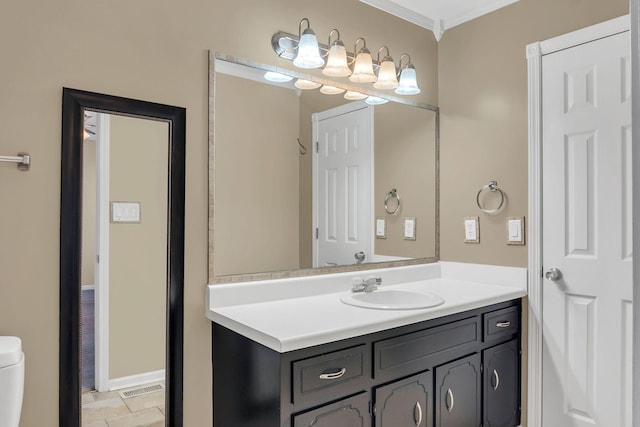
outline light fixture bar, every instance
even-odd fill
[[[288,33],[283,31],[279,31],[272,36],[271,45],[276,54],[280,57],[292,61],[296,56],[295,49],[299,41],[299,37],[296,35]],[[329,50],[329,46],[321,43],[318,43],[321,55],[326,56]],[[355,55],[347,50],[347,58],[350,64],[355,59]],[[374,59],[372,61],[374,66],[379,66],[378,60]]]

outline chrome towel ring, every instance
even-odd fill
[[[498,212],[503,206],[505,199],[505,195],[503,191],[498,187],[497,181],[490,181],[487,185],[483,186],[478,192],[476,198],[476,202],[479,209],[485,213],[492,214]],[[491,192],[499,192],[500,196],[500,201],[498,206],[494,209],[487,209],[483,207],[480,201],[480,197],[481,193],[487,189]]]
[[[400,207],[401,204],[399,195],[397,194],[397,190],[394,188],[388,193],[387,194],[384,201],[384,207],[386,212],[391,215],[395,215],[398,211]],[[396,199],[395,205],[396,203],[395,209],[390,209],[389,205],[389,201],[392,199]]]

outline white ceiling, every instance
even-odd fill
[[[362,2],[413,23],[433,31],[438,42],[446,30],[516,2],[519,0],[359,0]]]

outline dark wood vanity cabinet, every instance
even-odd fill
[[[521,303],[519,299],[349,339],[284,353],[279,353],[214,322],[212,327],[213,393],[213,427],[517,427],[520,423],[520,323]]]

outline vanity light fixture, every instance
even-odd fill
[[[293,77],[280,73],[271,71],[267,71],[264,75],[264,78],[269,81],[278,83],[282,83],[292,81]]]
[[[326,66],[323,68],[322,72],[324,75],[338,77],[345,77],[350,75],[351,71],[348,65],[346,49],[343,43],[340,39],[340,34],[337,29],[333,29],[329,34],[329,48]],[[333,33],[337,33],[337,39],[331,44],[331,36]]]
[[[306,90],[316,89],[323,85],[321,85],[321,83],[314,82],[309,80],[301,79],[297,79],[295,83],[294,82],[295,87],[299,89]]]
[[[345,99],[350,100],[359,100],[364,99],[368,97],[367,95],[359,92],[351,91],[347,91],[344,96]]]
[[[324,94],[331,95],[341,94],[341,93],[345,92],[345,89],[343,89],[328,85],[324,85],[320,88],[320,92]]]
[[[272,36],[271,41],[272,47],[279,57],[293,61],[294,65],[301,68],[319,68],[325,65],[323,57],[327,57],[327,62],[321,73],[325,75],[339,77],[349,77],[350,81],[356,83],[374,83],[375,89],[390,90],[398,89],[395,93],[403,95],[411,95],[420,93],[417,83],[416,71],[407,54],[403,54],[397,69],[390,55],[389,49],[386,45],[379,49],[377,59],[373,59],[371,53],[367,48],[365,38],[357,38],[354,44],[354,54],[346,51],[338,30],[334,28],[329,34],[328,45],[318,43],[314,33],[311,29],[307,18],[303,18],[300,22],[297,36],[280,30]],[[402,59],[406,55],[408,59],[407,64],[402,68]],[[386,54],[381,61],[380,54],[386,49]],[[302,25],[306,22],[307,28],[302,32]],[[336,39],[332,43],[331,38],[335,33]],[[403,81],[401,89],[398,77]],[[357,49],[361,41],[362,47]]]
[[[296,47],[297,53],[293,61],[294,65],[300,68],[310,69],[322,67],[324,64],[324,60],[320,54],[318,42],[315,34],[310,27],[309,19],[303,18],[299,24],[299,31],[298,33],[299,41]],[[302,25],[306,21],[307,27],[302,33]]]
[[[380,64],[378,71],[378,77],[373,86],[377,89],[396,89],[399,85],[396,74],[395,63],[391,57],[387,46],[383,46],[378,51],[378,61]],[[380,53],[384,50],[386,50],[386,55],[380,63]]]
[[[408,54],[403,54],[399,61],[399,69],[401,70],[399,82],[399,86],[395,89],[395,93],[402,95],[410,95],[419,94],[421,91],[417,84],[417,80],[416,73],[415,69]],[[409,58],[407,64],[402,68],[402,59],[405,57]]]
[[[371,83],[376,81],[376,76],[373,67],[373,62],[371,54],[366,45],[366,40],[363,38],[358,38],[354,44],[354,51],[358,52],[355,59],[354,68],[353,72],[349,79],[350,81],[360,83]],[[363,47],[358,51],[356,48],[359,41],[363,41]]]

